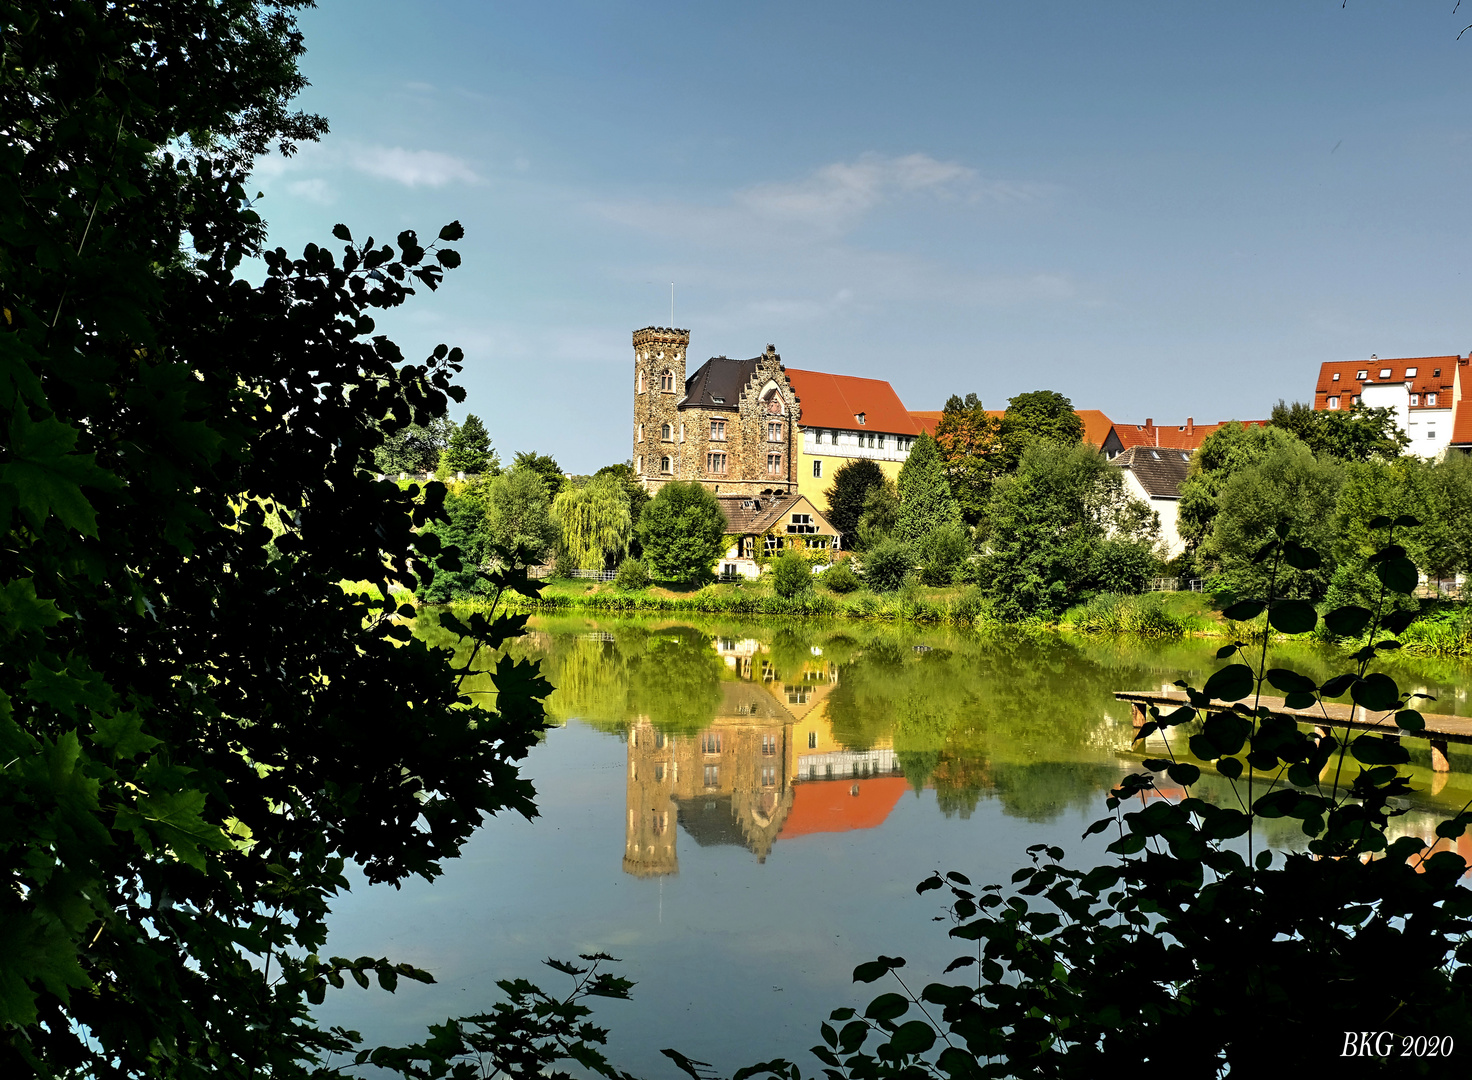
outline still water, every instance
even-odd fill
[[[498,998],[496,980],[521,976],[563,993],[571,983],[540,961],[604,951],[622,959],[613,969],[636,982],[633,1002],[595,1001],[595,1021],[611,1028],[610,1058],[620,1067],[644,1076],[680,1076],[658,1050],[672,1046],[723,1071],[781,1055],[814,1070],[818,1023],[835,1007],[865,1003],[882,988],[852,985],[852,967],[881,953],[907,957],[918,990],[962,950],[948,944],[938,894],[916,895],[914,885],[934,870],[960,869],[978,883],[1006,882],[1036,842],[1062,845],[1076,865],[1103,860],[1103,839],[1079,840],[1113,783],[1163,746],[1132,751],[1129,707],[1113,701],[1113,690],[1159,688],[1185,677],[1198,685],[1215,666],[1215,641],[1119,642],[1050,636],[1002,638],[952,630],[876,624],[537,617],[514,653],[539,659],[556,691],[546,704],[556,727],[524,764],[537,789],[538,820],[492,819],[437,882],[370,888],[360,880],[336,904],[327,954],[386,956],[434,971],[437,985],[402,984],[396,995],[348,986],[316,1011],[322,1021],[361,1030],[370,1045],[420,1040],[428,1024],[485,1010]],[[1472,798],[1472,758],[1454,756],[1452,774],[1432,774],[1425,744],[1410,742],[1415,793],[1400,828],[1423,835]],[[1388,669],[1405,687],[1437,696],[1427,711],[1468,715],[1472,672],[1463,664],[1404,659]],[[1269,660],[1321,680],[1344,666],[1330,653],[1295,647]],[[1196,793],[1226,802],[1232,794],[1220,778],[1208,773]],[[453,645],[429,614],[415,629],[432,644]],[[1302,842],[1288,822],[1267,841],[1292,848]]]

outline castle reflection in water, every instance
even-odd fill
[[[670,734],[656,728],[645,715],[634,718],[628,733],[627,819],[624,871],[641,877],[678,873],[677,828],[700,846],[731,844],[745,846],[763,862],[777,841],[814,833],[871,828],[883,823],[907,787],[894,751],[887,741],[863,752],[845,749],[833,739],[825,704],[838,679],[838,666],[815,653],[792,681],[783,681],[762,655],[766,647],[753,639],[716,639],[716,651],[737,678],[721,683],[721,702],[708,727],[695,734]]]

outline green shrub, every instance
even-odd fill
[[[863,569],[866,582],[874,592],[892,592],[902,587],[913,568],[914,558],[910,546],[896,539],[884,539],[875,544],[864,556]]]
[[[920,579],[926,585],[938,587],[953,584],[962,571],[973,549],[968,531],[959,522],[950,522],[934,530],[920,543]]]
[[[834,593],[842,595],[850,593],[861,587],[861,581],[845,560],[835,564],[821,574],[819,578],[822,585]]]
[[[613,582],[617,588],[630,591],[645,588],[649,583],[649,576],[646,566],[641,560],[630,557],[624,559],[618,568]]]
[[[555,556],[553,570],[554,576],[561,578],[572,578],[574,570],[578,569],[577,561],[571,553],[564,549],[559,549]]]
[[[796,551],[789,550],[784,552],[771,562],[769,572],[772,577],[773,588],[778,597],[791,598],[812,588],[812,573],[808,561]]]

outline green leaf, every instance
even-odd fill
[[[1323,698],[1333,698],[1341,696],[1359,681],[1359,676],[1351,672],[1335,676],[1324,682],[1320,688],[1320,693]]]
[[[1382,628],[1387,632],[1399,635],[1404,632],[1419,615],[1418,611],[1405,609],[1391,612],[1384,616],[1381,621]]]
[[[1409,753],[1399,739],[1368,735],[1360,735],[1350,743],[1350,751],[1356,760],[1367,765],[1390,765],[1403,764],[1409,761]]]
[[[1238,644],[1234,644],[1223,646],[1217,650],[1215,655],[1216,659],[1226,659],[1235,653],[1238,648]]]
[[[1354,684],[1351,688],[1351,696],[1354,702],[1370,712],[1383,712],[1396,708],[1399,702],[1399,688],[1393,679],[1381,672],[1374,672]]]
[[[140,797],[132,809],[118,812],[117,827],[131,831],[144,850],[153,851],[155,838],[166,844],[182,862],[203,873],[206,866],[204,850],[222,851],[232,847],[228,837],[219,827],[204,820],[201,816],[206,800],[205,793],[186,789],[182,791],[167,791]]]
[[[1283,546],[1284,560],[1291,567],[1301,570],[1310,570],[1319,567],[1322,561],[1318,553],[1310,549],[1291,541],[1286,541]]]
[[[106,749],[110,749],[118,759],[129,760],[160,744],[160,740],[142,733],[143,716],[132,711],[102,715],[91,713],[96,734],[90,737],[93,742]]]
[[[904,1014],[909,1008],[910,1003],[905,996],[895,993],[886,993],[874,999],[869,1005],[864,1014],[868,1018],[880,1022],[891,1021]]]
[[[1414,592],[1420,578],[1415,565],[1406,557],[1400,556],[1384,561],[1374,567],[1374,573],[1389,590],[1404,595],[1409,595]]]
[[[1408,514],[1404,514],[1396,517],[1393,523],[1395,527],[1414,527],[1419,526],[1423,523],[1413,515]]]
[[[1407,709],[1396,712],[1395,717],[1397,727],[1402,730],[1410,732],[1418,732],[1425,729],[1425,719],[1419,711],[1412,709]]]
[[[7,582],[0,590],[0,626],[7,638],[18,632],[42,631],[69,617],[57,608],[53,600],[38,598],[33,578],[19,578]]]
[[[935,1032],[926,1021],[914,1020],[901,1025],[890,1040],[889,1047],[895,1054],[907,1056],[926,1053],[935,1044],[936,1038]]]
[[[893,968],[904,966],[905,961],[901,958],[893,958],[880,956],[877,960],[863,963],[855,967],[853,974],[853,981],[868,983],[875,981],[885,975]]]
[[[1234,701],[1245,697],[1252,693],[1255,683],[1254,674],[1251,668],[1243,664],[1233,664],[1220,669],[1210,676],[1203,688],[1203,693],[1209,698],[1225,701]]]
[[[1262,600],[1241,600],[1224,609],[1222,613],[1225,618],[1232,621],[1241,622],[1249,621],[1263,612],[1268,605]]]
[[[1219,773],[1230,780],[1234,780],[1241,776],[1243,769],[1243,764],[1240,759],[1233,757],[1221,757],[1214,763]]]
[[[1170,765],[1165,771],[1173,781],[1183,786],[1188,787],[1194,784],[1199,780],[1201,773],[1200,768],[1193,764],[1183,762]]]
[[[1335,608],[1324,616],[1324,625],[1329,632],[1340,637],[1355,637],[1360,635],[1373,617],[1373,613],[1368,608],[1352,605]]]
[[[1214,758],[1224,755],[1234,755],[1241,750],[1251,729],[1250,723],[1241,716],[1233,712],[1217,712],[1209,715],[1203,725],[1201,734],[1217,752],[1208,756]]]
[[[0,484],[11,484],[17,492],[17,504],[37,529],[53,514],[68,527],[89,537],[97,536],[95,510],[82,493],[82,486],[105,490],[117,490],[122,486],[116,477],[95,465],[95,455],[72,453],[79,434],[76,429],[52,417],[33,423],[24,409],[18,409],[11,419],[9,429],[11,460],[0,466]]]
[[[1318,689],[1313,680],[1296,672],[1287,669],[1275,668],[1267,671],[1265,675],[1266,681],[1275,688],[1288,693],[1307,693],[1311,694]]]
[[[853,1053],[862,1046],[871,1031],[868,1024],[861,1020],[854,1020],[844,1026],[840,1032],[840,1040],[839,1053],[847,1055]]]
[[[460,222],[456,220],[445,226],[438,232],[438,239],[442,241],[451,242],[457,242],[464,237],[465,231]]]
[[[1299,634],[1311,631],[1317,623],[1317,614],[1312,604],[1300,599],[1284,599],[1273,602],[1269,609],[1268,621],[1271,626],[1286,634]]]

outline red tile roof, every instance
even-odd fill
[[[904,777],[880,777],[854,780],[840,779],[801,783],[794,786],[794,801],[779,835],[780,840],[813,833],[834,832],[874,828],[882,824],[909,786]]]
[[[1231,421],[1224,421],[1208,424],[1189,424],[1176,426],[1159,426],[1147,421],[1147,424],[1114,424],[1114,432],[1123,450],[1137,446],[1160,447],[1193,451],[1199,447],[1205,439]],[[1267,426],[1267,420],[1239,421],[1246,426]]]
[[[858,415],[863,414],[865,430],[917,436],[921,430],[906,410],[888,381],[786,368],[785,372],[799,400],[802,426],[851,430],[859,426]]]
[[[1339,408],[1348,409],[1354,396],[1359,395],[1366,383],[1410,383],[1410,393],[1421,395],[1416,408],[1447,408],[1450,404],[1456,367],[1467,362],[1456,355],[1427,357],[1324,362],[1321,366],[1312,406],[1318,410],[1328,409],[1328,399],[1332,396],[1341,398]],[[1424,394],[1438,393],[1438,402],[1428,407]]]

